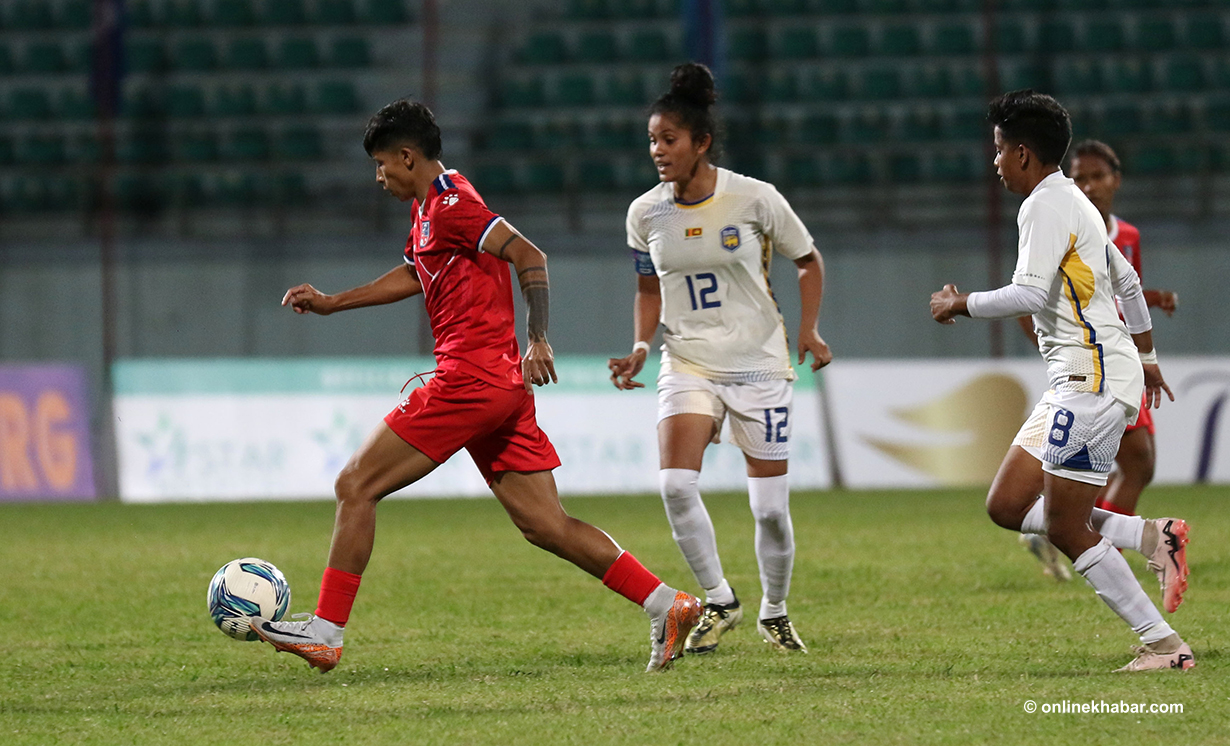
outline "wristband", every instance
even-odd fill
[[[1158,363],[1158,359],[1156,349],[1154,349],[1146,353],[1138,352],[1139,357],[1142,364],[1157,365]]]
[[[647,355],[650,349],[650,343],[643,341],[637,341],[633,346],[633,353],[640,351],[644,351]]]

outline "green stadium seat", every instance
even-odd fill
[[[319,55],[315,39],[308,37],[287,37],[282,40],[279,46],[278,62],[280,67],[287,69],[306,69],[318,67],[319,62]]]
[[[783,181],[789,186],[804,187],[810,187],[819,186],[822,182],[821,169],[817,159],[809,155],[799,154],[792,154],[786,158]]]
[[[362,37],[341,37],[332,39],[330,46],[330,62],[334,67],[345,68],[359,68],[371,66],[371,57],[368,40]]]
[[[1102,135],[1111,137],[1115,136],[1132,135],[1139,133],[1142,128],[1139,106],[1131,104],[1115,104],[1106,107],[1102,115],[1099,130]]]
[[[172,138],[172,143],[174,154],[177,160],[192,162],[210,162],[218,160],[218,148],[216,136],[210,131],[180,133]]]
[[[206,111],[204,94],[200,87],[188,84],[179,84],[168,87],[165,96],[165,111],[168,116],[178,118],[188,118],[205,116]]]
[[[164,113],[162,98],[152,89],[148,87],[133,87],[123,93],[120,109],[123,116],[139,119],[149,119],[161,117]]]
[[[1045,90],[1048,85],[1048,76],[1045,70],[1038,64],[1031,62],[1020,62],[1013,64],[1007,64],[1001,63],[1000,78],[1000,86],[1003,92],[1027,88]]]
[[[810,26],[787,28],[779,38],[776,47],[777,56],[784,59],[809,59],[818,56],[819,50],[815,29]]]
[[[235,85],[231,86],[223,86],[216,89],[214,97],[214,111],[216,115],[226,117],[237,117],[254,115],[258,110],[255,93],[251,85]]]
[[[850,87],[848,78],[844,69],[838,68],[831,68],[818,70],[805,77],[800,90],[802,100],[823,102],[844,100],[850,96]]]
[[[280,205],[303,205],[311,202],[311,194],[305,177],[302,172],[294,171],[275,174],[273,184],[273,203]]]
[[[1069,18],[1063,17],[1061,18],[1052,18],[1043,22],[1039,27],[1037,41],[1037,50],[1046,54],[1062,54],[1077,51],[1076,31],[1073,24]]]
[[[1175,48],[1177,42],[1174,25],[1169,17],[1145,17],[1138,22],[1136,34],[1136,46],[1143,50],[1150,52],[1164,52]]]
[[[10,118],[18,120],[46,119],[52,116],[52,110],[48,93],[44,88],[18,88],[11,91],[9,98],[8,114]]]
[[[544,85],[541,77],[533,76],[528,78],[512,79],[504,81],[499,90],[502,105],[509,108],[542,106],[545,102]]]
[[[862,0],[861,5],[863,10],[868,13],[881,14],[897,14],[905,12],[910,8],[906,0]]]
[[[902,123],[901,136],[903,140],[918,142],[925,142],[938,141],[944,137],[944,121],[935,110],[927,109],[917,109],[909,112]]]
[[[266,104],[265,108],[269,113],[279,115],[294,115],[308,112],[307,96],[304,88],[301,84],[293,83],[276,83],[270,85],[266,91],[265,100]]]
[[[1223,19],[1218,13],[1200,13],[1190,15],[1186,21],[1184,38],[1188,46],[1197,49],[1220,49],[1227,45]]]
[[[63,50],[58,42],[39,41],[28,44],[25,51],[23,68],[25,72],[40,73],[57,73],[65,70],[68,66]]]
[[[984,70],[982,64],[978,62],[959,66],[955,68],[952,80],[952,95],[970,97],[983,97],[987,95],[988,87]]]
[[[269,25],[286,26],[302,25],[310,22],[304,0],[267,0],[264,4],[264,23]]]
[[[162,6],[162,16],[166,26],[181,28],[190,28],[202,25],[203,17],[201,9],[196,0],[171,0]]]
[[[479,164],[474,170],[474,185],[484,194],[505,194],[517,191],[517,181],[511,166],[506,163],[490,163],[486,164]]]
[[[167,156],[167,144],[165,138],[165,131],[158,129],[146,129],[142,128],[130,132],[119,140],[117,147],[117,154],[120,161],[124,163],[140,163],[144,164],[159,163],[165,160]]]
[[[217,68],[217,51],[211,39],[195,37],[181,40],[173,51],[173,58],[174,66],[177,70],[190,71],[209,71]]]
[[[1223,56],[1220,56],[1214,59],[1214,64],[1212,76],[1213,83],[1213,87],[1222,90],[1230,90],[1230,60]]]
[[[1193,132],[1196,126],[1195,117],[1191,107],[1184,100],[1167,104],[1156,104],[1150,108],[1147,121],[1146,132],[1164,136]]]
[[[377,25],[403,24],[410,21],[411,17],[404,0],[367,0],[364,11],[363,20],[367,23]]]
[[[522,122],[502,122],[497,124],[486,133],[485,148],[489,150],[498,150],[502,151],[530,149],[534,143],[534,131],[530,125]]]
[[[230,160],[253,161],[267,160],[270,154],[269,140],[264,130],[254,127],[243,127],[232,132],[226,144],[225,155]]]
[[[951,71],[945,66],[912,66],[909,84],[909,91],[912,96],[928,98],[943,98],[952,94]]]
[[[763,89],[763,100],[771,102],[787,103],[796,100],[798,96],[798,83],[797,76],[792,69],[779,69],[773,71],[762,81]]]
[[[1147,176],[1167,175],[1179,170],[1174,150],[1168,146],[1160,145],[1148,145],[1138,149],[1130,159],[1129,164],[1132,173]]]
[[[607,160],[598,160],[588,159],[581,162],[578,166],[578,185],[582,190],[590,192],[606,192],[615,189],[618,183],[614,164]]]
[[[583,139],[583,132],[580,123],[570,120],[550,122],[536,129],[531,128],[531,147],[541,150],[554,150],[579,146]]]
[[[772,147],[784,144],[791,140],[791,127],[789,122],[781,117],[767,116],[761,118],[756,129],[756,139],[759,144]]]
[[[14,151],[11,137],[4,135],[0,135],[0,165],[11,165],[14,161]]]
[[[804,118],[796,131],[796,142],[812,146],[833,144],[838,141],[840,134],[840,127],[837,118],[831,114],[813,114]]]
[[[724,102],[743,104],[753,103],[759,100],[760,92],[758,84],[754,82],[750,73],[738,70],[727,71],[724,83],[720,90]]]
[[[583,73],[569,73],[560,76],[557,82],[555,102],[567,106],[589,106],[595,101],[595,91],[594,80],[590,75]]]
[[[529,191],[534,192],[555,193],[563,191],[566,181],[563,167],[558,163],[551,161],[534,161],[528,164],[526,171],[526,186]]]
[[[609,10],[612,17],[627,19],[649,19],[656,18],[659,13],[658,3],[654,0],[624,0],[615,4]]]
[[[842,154],[833,156],[829,162],[827,170],[828,180],[838,184],[853,185],[862,185],[870,183],[874,177],[870,162],[864,154]]]
[[[1167,89],[1177,91],[1196,91],[1201,90],[1206,86],[1208,77],[1204,62],[1199,56],[1188,54],[1173,56],[1166,64],[1164,81]]]
[[[1024,52],[1030,46],[1027,37],[1027,28],[1018,21],[1001,21],[996,24],[995,39],[995,48],[998,54],[1018,54]]]
[[[814,0],[815,9],[819,12],[826,14],[842,14],[855,13],[859,11],[859,0]]]
[[[69,178],[39,177],[20,177],[14,180],[12,192],[8,204],[16,212],[32,212],[61,211],[78,207],[82,204],[80,185]]]
[[[9,11],[6,19],[8,28],[21,31],[51,29],[56,25],[53,13],[53,4],[44,0],[18,0],[9,4]]]
[[[16,154],[17,162],[33,165],[60,165],[66,161],[65,144],[62,137],[56,134],[39,134],[28,136],[22,141],[19,149]]]
[[[934,55],[966,55],[976,53],[979,47],[974,28],[968,23],[947,23],[939,26],[935,29],[930,50]]]
[[[250,207],[260,205],[270,191],[264,179],[256,174],[248,172],[226,172],[219,175],[215,182],[215,199],[220,205],[231,206]]]
[[[920,52],[921,46],[917,25],[900,24],[886,27],[881,31],[879,47],[879,54],[888,56],[914,56]]]
[[[320,133],[317,128],[303,125],[298,125],[288,128],[281,133],[275,142],[274,152],[277,158],[285,160],[318,160],[324,156],[324,150]]]
[[[866,68],[862,71],[860,93],[862,97],[873,99],[890,99],[899,97],[901,93],[899,73],[897,66],[875,66]]]
[[[170,194],[160,179],[149,175],[139,174],[121,175],[116,182],[116,199],[118,207],[124,211],[142,214],[155,214],[167,205]]]
[[[962,104],[952,108],[949,112],[944,133],[949,140],[975,142],[981,143],[991,136],[992,132],[991,128],[986,121],[986,107],[982,104]]]
[[[598,149],[619,150],[648,145],[646,132],[643,121],[634,122],[626,121],[604,121],[590,128],[585,134],[585,140],[588,147]]]
[[[92,0],[66,0],[61,7],[60,21],[59,25],[64,28],[78,30],[89,29],[92,24],[92,17],[93,13]]]
[[[641,76],[634,74],[627,74],[623,75],[611,75],[606,82],[606,88],[605,103],[620,105],[630,105],[641,106],[649,103],[645,90],[644,82]]]
[[[212,201],[213,194],[206,184],[204,176],[194,171],[178,174],[172,178],[168,193],[168,200],[183,208],[198,208],[208,206]]]
[[[832,55],[842,57],[865,56],[870,52],[870,40],[867,28],[861,25],[854,25],[845,24],[833,27],[829,48]]]
[[[774,16],[795,16],[809,14],[811,9],[809,0],[778,0],[766,3],[765,12]]]
[[[359,99],[353,83],[349,81],[323,81],[317,85],[317,111],[330,114],[348,114],[356,112],[359,108]]]
[[[576,57],[579,61],[591,63],[607,63],[616,61],[619,57],[618,43],[614,34],[606,30],[588,31],[581,35],[577,48]]]
[[[1063,95],[1097,93],[1102,91],[1104,87],[1101,65],[1097,64],[1091,60],[1079,59],[1075,60],[1068,58],[1055,65],[1053,77],[1055,90],[1058,94]]]
[[[125,57],[126,65],[129,71],[139,73],[158,73],[163,71],[167,65],[166,53],[162,43],[159,39],[137,37],[126,43]]]
[[[845,133],[845,139],[851,142],[860,143],[880,143],[888,140],[890,135],[891,123],[887,116],[879,110],[862,111],[862,113],[850,121]]]
[[[1124,31],[1119,19],[1113,16],[1102,16],[1087,21],[1083,36],[1083,49],[1092,52],[1116,52],[1121,50],[1125,47]]]
[[[256,12],[252,0],[214,0],[212,21],[214,25],[224,27],[240,27],[251,26],[256,23]]]
[[[727,0],[723,5],[724,12],[732,18],[753,17],[761,15],[765,11],[760,0]]]
[[[1136,59],[1118,58],[1109,60],[1107,64],[1106,78],[1108,90],[1118,93],[1143,93],[1152,89],[1154,75],[1152,66],[1147,59]]]
[[[641,62],[652,62],[669,60],[674,54],[673,44],[664,32],[656,30],[644,30],[635,32],[631,37],[629,45],[629,58]]]
[[[159,22],[154,10],[154,4],[148,0],[128,0],[125,4],[125,11],[130,28],[141,29],[146,29],[158,26]]]
[[[521,62],[527,64],[560,64],[566,62],[569,57],[566,41],[561,33],[553,31],[539,31],[530,35],[520,49],[518,56]]]
[[[730,57],[735,60],[752,61],[758,61],[766,58],[768,46],[766,36],[762,28],[756,27],[748,27],[734,30],[728,37],[728,49]]]
[[[267,68],[269,62],[265,43],[263,38],[257,37],[243,37],[230,40],[228,44],[225,59],[225,66],[230,69],[239,70],[254,70]]]
[[[922,166],[918,156],[911,153],[893,153],[888,156],[888,171],[889,177],[893,183],[916,183],[922,178]]]
[[[84,74],[89,74],[93,66],[93,50],[91,42],[86,39],[68,45],[66,60],[66,70],[73,73]]]
[[[80,90],[73,88],[65,88],[60,91],[58,107],[60,117],[67,120],[86,120],[94,118],[97,113],[94,102],[88,91]]]
[[[0,40],[0,75],[6,75],[12,73],[14,69],[12,54],[9,46]]]
[[[354,24],[357,20],[355,9],[354,0],[318,0],[315,6],[316,10],[316,20],[319,24],[330,27]],[[273,4],[278,4],[278,0],[272,0]]]
[[[938,152],[933,155],[930,171],[930,178],[936,181],[946,183],[966,183],[976,181],[978,174],[978,159],[968,152]]]
[[[1218,132],[1230,132],[1230,98],[1226,97],[1213,98],[1206,102],[1204,118],[1206,125],[1211,129]]]
[[[600,20],[609,17],[611,9],[608,4],[607,0],[569,0],[565,12],[565,18],[580,20]]]

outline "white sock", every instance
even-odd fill
[[[673,605],[677,591],[664,583],[660,583],[646,598],[643,605],[646,614],[652,618],[665,616]]]
[[[343,641],[344,627],[338,625],[328,620],[315,616],[311,621],[312,630],[322,638],[331,647],[342,647]]]
[[[1094,589],[1098,596],[1140,636],[1143,643],[1148,644],[1165,638],[1174,633],[1139,584],[1126,561],[1104,537],[1100,542],[1080,555],[1074,563],[1074,569],[1084,577]]]
[[[1117,548],[1141,551],[1141,543],[1145,520],[1138,516],[1128,516],[1096,508],[1092,511],[1091,522],[1095,530],[1108,540]]]
[[[755,548],[758,561],[763,593],[760,619],[784,615],[785,601],[788,596],[795,550],[793,536],[793,530],[789,509],[789,496],[788,475],[748,479],[749,503],[756,523],[755,534]]]
[[[1040,496],[1033,504],[1022,521],[1020,532],[1024,534],[1035,534],[1046,535],[1046,530],[1044,498]]]
[[[713,525],[701,498],[697,485],[700,471],[685,469],[663,469],[659,472],[661,493],[673,537],[701,587],[707,589],[718,589],[723,581],[723,573],[717,550]]]
[[[728,605],[735,601],[735,595],[729,583],[723,578],[717,588],[709,589],[705,589],[706,595],[705,604]]]

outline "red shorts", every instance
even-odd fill
[[[1142,402],[1136,422],[1126,427],[1125,432],[1130,432],[1141,429],[1147,429],[1150,435],[1155,435],[1155,429],[1151,411],[1147,408],[1146,401],[1142,395]]]
[[[425,385],[416,389],[385,418],[385,422],[395,434],[437,463],[443,463],[462,448],[467,449],[489,485],[498,471],[539,471],[555,469],[561,463],[553,446],[536,422],[533,396],[522,387],[505,389],[493,386],[460,371],[440,372]]]

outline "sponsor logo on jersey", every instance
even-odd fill
[[[722,246],[725,249],[732,252],[738,249],[741,244],[739,229],[736,226],[730,225],[721,229],[720,233]]]
[[[694,238],[701,237],[703,233],[703,228],[699,227],[689,228],[685,229],[685,239],[689,239]]]
[[[442,199],[444,206],[447,207],[451,206],[457,203],[459,199],[458,195],[454,194],[449,194]]]
[[[421,234],[419,242],[420,249],[426,246],[430,238],[431,226],[430,221],[426,220],[423,220],[421,226]]]

